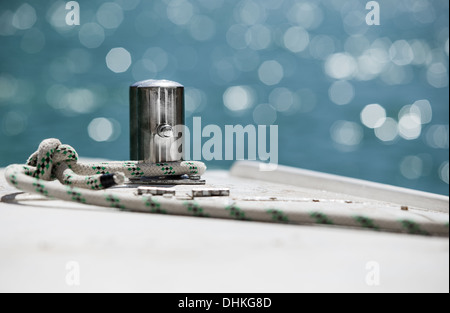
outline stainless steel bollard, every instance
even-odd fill
[[[180,161],[182,157],[172,155],[169,150],[178,138],[173,132],[173,128],[178,125],[184,125],[184,86],[176,82],[165,80],[148,80],[138,82],[130,86],[130,156],[131,160],[137,160],[147,163],[156,163],[163,162]]]
[[[129,103],[130,125],[129,123],[130,129],[130,160],[138,160],[138,153],[139,149],[138,144],[138,104],[137,95],[138,87],[142,84],[146,82],[144,81],[140,81],[135,83],[130,86],[129,95]],[[147,81],[148,82],[152,80]]]

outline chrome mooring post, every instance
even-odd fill
[[[130,159],[145,163],[156,163],[175,162],[183,160],[183,151],[178,151],[178,153],[171,153],[171,147],[175,146],[180,135],[175,133],[175,126],[185,125],[184,106],[184,86],[176,82],[167,80],[146,80],[134,83],[130,87]],[[169,181],[174,184],[185,184],[189,183],[198,184],[205,184],[198,176],[191,176],[189,177],[144,177],[139,179],[139,182],[144,183],[166,184]],[[178,148],[184,149],[184,144]]]

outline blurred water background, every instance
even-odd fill
[[[186,86],[187,125],[192,124],[192,116],[201,116],[203,125],[279,124],[279,163],[292,166],[349,176],[449,195],[449,4],[447,0],[393,0],[378,1],[381,7],[381,26],[367,26],[365,0],[172,0],[150,1],[131,0],[101,1],[80,1],[80,26],[67,26],[65,20],[67,11],[63,1],[8,1],[0,0],[0,166],[24,161],[43,138],[54,137],[73,146],[81,156],[114,159],[129,159],[128,102],[128,86],[135,81],[152,78],[176,80]],[[209,168],[228,168],[232,163],[228,161],[208,162]]]

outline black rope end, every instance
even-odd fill
[[[115,174],[104,174],[100,176],[100,182],[101,184],[104,188],[108,188],[116,185],[116,182],[114,178]]]

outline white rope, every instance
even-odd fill
[[[30,156],[25,167],[25,173],[44,180],[58,179],[62,184],[69,185],[76,187],[92,189],[103,189],[122,184],[126,178],[152,177],[165,176],[198,175],[201,176],[206,171],[206,167],[203,162],[191,161],[167,162],[163,163],[151,164],[142,163],[137,161],[124,161],[92,163],[78,163],[78,156],[74,148],[68,145],[64,145],[57,139],[52,138],[42,141],[37,151]]]
[[[62,144],[56,139],[47,139],[42,142],[38,150],[29,159],[26,166],[16,164],[8,166],[5,171],[6,180],[11,185],[25,192],[36,193],[52,198],[81,203],[115,208],[130,211],[231,219],[250,221],[270,222],[294,224],[312,224],[333,225],[362,228],[380,231],[400,232],[421,235],[449,236],[449,223],[418,220],[413,213],[407,218],[395,219],[383,217],[376,213],[360,215],[350,212],[311,210],[295,207],[291,204],[281,204],[265,203],[230,200],[226,203],[216,198],[199,202],[192,200],[167,199],[162,197],[140,196],[94,189],[103,189],[116,184],[121,184],[125,177],[172,175],[192,174],[201,175],[205,172],[206,168],[202,162],[173,162],[161,164],[142,164],[134,161],[82,164],[77,162],[78,156],[73,148]],[[55,178],[67,186],[51,184],[46,182]]]

